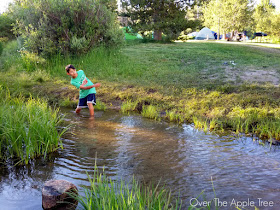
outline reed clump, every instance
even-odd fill
[[[47,102],[41,99],[34,99],[31,97],[26,101],[25,97],[20,96],[16,98],[12,98],[9,93],[3,90],[0,90],[0,131],[0,159],[3,161],[10,159],[18,161],[17,163],[23,163],[27,164],[30,160],[39,156],[46,156],[49,152],[53,152],[59,148],[63,148],[62,143],[60,138],[67,129],[68,128],[61,129],[59,132],[58,127],[62,120],[61,116],[58,109],[52,109],[47,103]]]
[[[130,183],[126,184],[122,179],[119,184],[118,182],[112,180],[105,175],[104,169],[102,173],[99,173],[96,166],[94,172],[92,179],[88,174],[88,178],[90,182],[90,187],[82,187],[82,192],[80,195],[72,194],[72,196],[78,201],[82,208],[87,210],[96,209],[116,209],[129,210],[133,209],[137,210],[152,209],[170,209],[168,210],[177,209],[181,209],[181,205],[178,199],[172,200],[171,192],[163,187],[159,187],[159,185],[152,187],[141,187],[138,182],[134,178]]]

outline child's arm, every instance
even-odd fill
[[[85,87],[84,85],[86,84],[82,84],[80,87],[80,89],[87,90],[85,89],[90,89],[94,87],[100,87],[100,83],[98,83],[88,86]]]

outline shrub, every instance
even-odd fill
[[[46,60],[43,58],[39,57],[36,53],[32,53],[25,50],[22,50],[21,53],[21,55],[23,63],[23,67],[28,71],[34,71],[39,66],[41,66],[46,63]]]
[[[13,14],[17,20],[15,26],[15,30],[17,34],[22,36],[25,40],[25,47],[30,51],[37,54],[47,56],[58,53],[65,54],[78,54],[88,52],[91,48],[100,44],[104,44],[107,46],[115,46],[121,44],[123,40],[123,34],[117,23],[116,13],[106,6],[109,0],[105,1],[85,0],[66,0],[62,1],[58,0],[31,0],[29,1],[17,1],[13,7]]]
[[[7,43],[8,39],[7,37],[0,37],[0,57],[3,52],[4,46],[3,46],[6,41]]]
[[[1,41],[0,42],[0,57],[3,51],[3,45]]]
[[[9,39],[11,39],[15,38],[15,37],[12,30],[13,28],[13,26],[12,26],[15,22],[9,14],[5,13],[1,14],[0,15],[0,37],[5,37]]]

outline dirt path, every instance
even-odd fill
[[[231,42],[219,41],[215,42],[217,43],[226,44],[241,45],[246,46],[260,50],[267,52],[274,53],[279,53],[280,55],[280,44],[276,44],[262,43],[244,42],[246,43],[242,42]]]
[[[254,43],[250,44],[249,43],[247,44],[245,43],[243,44],[252,48],[256,48],[256,49],[271,53],[279,53],[280,55],[280,45],[272,44],[270,45],[274,45],[272,46],[269,45],[271,44],[258,44]]]

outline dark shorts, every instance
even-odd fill
[[[89,107],[86,105],[89,103],[93,103],[91,104],[96,105],[96,98],[95,94],[89,94],[88,96],[84,98],[80,98],[79,101],[78,108],[85,108]]]

